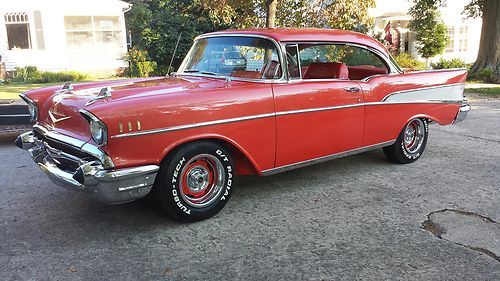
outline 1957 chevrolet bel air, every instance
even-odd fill
[[[222,209],[232,193],[237,175],[268,175],[343,156],[381,147],[388,159],[398,163],[410,163],[421,157],[427,143],[429,122],[447,125],[464,119],[470,109],[462,95],[467,72],[462,69],[436,71],[402,72],[381,43],[365,35],[341,30],[321,29],[246,29],[210,33],[198,36],[177,73],[173,76],[76,84],[32,90],[20,95],[28,104],[34,126],[32,131],[18,136],[16,145],[28,151],[33,159],[54,183],[85,192],[106,203],[128,202],[151,194],[173,218],[183,221],[194,221],[211,217]]]

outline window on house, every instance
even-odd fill
[[[460,27],[459,48],[459,52],[466,52],[467,50],[468,31],[468,27],[466,26],[462,26]]]
[[[96,42],[98,44],[113,44],[120,45],[122,40],[122,36],[120,22],[118,17],[94,17],[94,26]]]
[[[4,15],[4,19],[6,27],[7,34],[8,46],[9,50],[16,49],[31,49],[32,46],[31,41],[30,29],[29,20],[27,13],[8,13]]]
[[[65,23],[66,35],[68,46],[75,47],[84,47],[98,45],[105,45],[107,46],[111,44],[120,45],[122,41],[121,39],[122,35],[119,17],[88,16],[67,16],[65,19]]]
[[[453,52],[454,50],[454,44],[455,40],[454,36],[455,32],[454,31],[454,27],[448,27],[448,34],[449,40],[445,50],[445,52]]]
[[[68,46],[74,46],[83,47],[93,45],[94,40],[93,35],[92,21],[92,17],[88,16],[80,16],[76,17],[70,16],[72,17],[65,17],[65,23],[66,37]]]

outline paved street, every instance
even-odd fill
[[[63,189],[50,183],[25,152],[18,149],[9,141],[0,144],[0,280],[338,280],[500,280],[500,263],[496,256],[500,248],[500,219],[500,101],[473,101],[473,110],[465,122],[446,127],[431,125],[428,146],[422,158],[413,164],[399,165],[387,161],[381,150],[366,153],[268,177],[247,177],[242,179],[225,209],[214,218],[194,224],[179,224],[168,219],[146,201],[114,206],[101,205],[80,194]],[[425,228],[421,224],[430,218]],[[437,212],[444,209],[459,210]]]

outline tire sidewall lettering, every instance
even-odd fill
[[[414,160],[420,157],[422,148],[418,149],[420,150],[412,154],[408,152],[407,152],[406,148],[404,144],[404,140],[402,138],[400,142],[401,149],[403,154],[407,159]],[[426,133],[425,138],[427,138],[428,128],[428,124],[426,120],[423,120],[425,135]]]
[[[180,211],[187,215],[193,215],[193,208],[187,205],[179,194],[179,189],[182,188],[179,184],[180,182],[181,172],[183,168],[188,162],[189,156],[184,155],[179,160],[176,165],[171,175],[172,175],[170,183],[171,183],[171,195],[175,205],[179,208]],[[230,160],[229,156],[220,149],[216,149],[214,152],[210,153],[217,157],[224,165],[225,178],[226,178],[223,189],[220,196],[220,200],[214,202],[224,201],[228,199],[234,181],[234,177],[233,172],[234,169]],[[209,208],[214,204],[204,207]],[[199,209],[203,210],[204,208]]]

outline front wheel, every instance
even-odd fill
[[[410,163],[416,161],[423,153],[425,149],[428,137],[428,124],[426,119],[417,118],[410,121],[401,132],[394,144],[383,148],[384,153],[388,159],[394,162],[404,164]]]
[[[234,184],[234,164],[228,151],[224,147],[212,142],[202,141],[186,145],[168,157],[161,166],[155,186],[156,193],[162,207],[172,218],[181,221],[199,221],[210,217],[218,213],[225,205],[231,194],[232,188]]]

